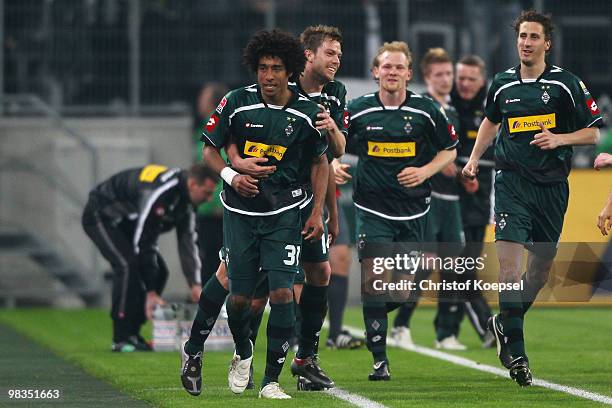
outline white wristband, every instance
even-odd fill
[[[232,181],[235,176],[239,175],[239,173],[229,167],[224,167],[220,173],[221,178],[229,185],[231,186],[232,185]]]

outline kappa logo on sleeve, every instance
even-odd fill
[[[224,96],[218,105],[215,110],[216,110],[217,113],[221,114],[227,102],[227,98],[225,97]]]
[[[346,110],[344,110],[343,117],[343,125],[345,129],[348,129],[349,125],[349,112]]]
[[[452,124],[448,124],[448,131],[450,136],[453,141],[455,141],[457,140],[457,136],[456,131],[453,125]]]
[[[219,118],[217,115],[213,114],[208,121],[206,125],[206,131],[210,133],[213,132],[219,122]]]
[[[590,111],[592,115],[596,115],[600,113],[600,111],[594,99],[593,98],[589,98],[586,102],[586,104]]]

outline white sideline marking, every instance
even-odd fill
[[[388,336],[387,341],[388,345],[442,360],[455,364],[507,378],[510,378],[508,371],[495,367],[478,363],[474,361],[448,353],[417,345],[413,348],[398,345],[396,341]],[[610,405],[612,405],[612,397],[607,396],[587,391],[582,389],[558,384],[534,378],[533,385],[539,386],[553,390],[562,392],[586,399]],[[363,330],[348,326],[344,326],[352,336],[363,336]]]
[[[345,401],[356,406],[363,408],[387,408],[386,406],[356,394],[353,394],[345,390],[334,388],[323,391],[324,393],[329,394],[337,398]],[[181,387],[161,387],[159,388],[146,388],[140,391],[181,391],[185,390]]]
[[[362,396],[348,392],[344,390],[337,388],[333,388],[325,391],[324,392],[349,403],[359,407],[366,408],[386,408],[385,406],[377,402],[368,399]]]

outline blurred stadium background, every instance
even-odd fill
[[[2,41],[0,87],[0,304],[8,307],[26,305],[75,306],[106,304],[109,290],[102,276],[109,268],[81,231],[80,216],[89,190],[101,180],[122,169],[152,162],[185,167],[195,159],[194,133],[198,122],[194,104],[202,85],[214,81],[234,87],[254,82],[241,64],[241,49],[256,29],[279,27],[298,35],[307,25],[323,23],[338,26],[344,34],[344,56],[338,78],[347,84],[350,98],[375,88],[368,71],[373,54],[382,41],[407,40],[417,61],[430,46],[443,46],[455,59],[472,52],[485,58],[489,76],[516,63],[515,36],[509,24],[526,7],[552,12],[557,29],[550,61],[578,74],[589,86],[609,124],[612,113],[612,4],[607,0],[354,0],[178,0],[0,0],[0,37]],[[579,180],[572,185],[574,200],[565,225],[573,241],[603,241],[595,229],[595,219],[610,185],[610,171],[601,173],[585,170],[574,173]],[[172,274],[165,295],[171,299],[182,299],[187,294],[171,233],[159,242]],[[600,146],[578,149],[574,167],[589,168],[597,151],[612,151],[612,133],[604,129]],[[353,279],[352,300],[358,301],[358,279]],[[413,89],[424,89],[417,69]],[[343,205],[350,209],[350,194],[343,194]]]

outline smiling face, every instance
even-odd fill
[[[409,67],[409,61],[407,55],[400,51],[384,51],[378,58],[378,65],[373,68],[373,74],[379,81],[380,89],[390,93],[405,92],[407,88],[407,82],[412,78],[412,71]]]
[[[545,55],[551,46],[551,41],[545,39],[544,27],[541,23],[527,21],[520,24],[517,40],[517,49],[520,61],[524,65],[529,67],[534,65],[543,63],[545,59]]]
[[[325,39],[314,53],[312,50],[306,50],[307,63],[312,66],[310,69],[326,82],[333,80],[340,66],[342,53],[340,42],[330,39]]]
[[[280,57],[262,56],[259,60],[257,72],[257,78],[264,100],[270,103],[274,103],[282,99],[288,90],[288,81],[291,73],[287,72],[285,65]]]

